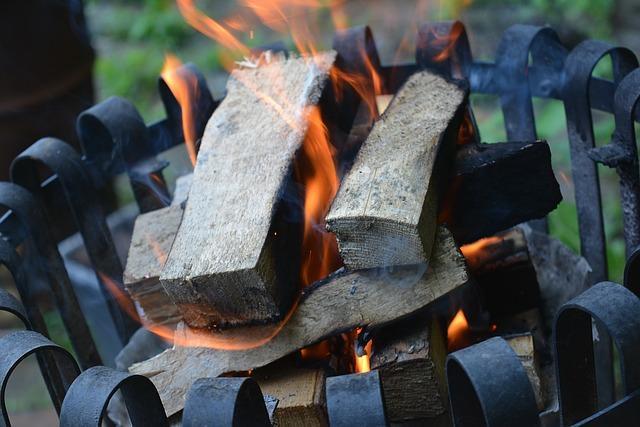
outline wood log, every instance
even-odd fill
[[[179,204],[139,215],[135,222],[124,275],[124,284],[127,290],[144,311],[143,320],[146,324],[157,325],[174,325],[182,319],[178,309],[168,296],[160,283],[159,277],[172,245],[183,214],[183,207]]]
[[[533,337],[531,333],[523,333],[504,337],[504,338],[513,350],[520,360],[522,364],[533,389],[537,405],[540,410],[544,409],[545,400],[542,393],[540,377],[538,373],[538,366],[536,361]]]
[[[176,346],[147,361],[132,366],[129,371],[150,377],[159,391],[167,413],[172,414],[182,409],[186,392],[196,379],[202,377],[215,377],[229,371],[244,371],[266,365],[292,352],[331,336],[363,326],[375,328],[412,314],[426,306],[437,298],[463,285],[468,279],[464,262],[449,232],[441,227],[437,235],[437,241],[428,268],[424,265],[404,268],[396,268],[392,271],[374,270],[338,274],[309,287],[288,319],[277,327],[240,327],[215,333],[209,332],[198,332],[190,328],[179,329],[174,338]]]
[[[326,376],[323,369],[308,369],[295,367],[290,358],[285,358],[252,372],[252,377],[257,381],[263,393],[274,397],[279,400],[273,416],[273,424],[278,427],[319,427],[328,426],[325,397],[325,382]]]
[[[551,153],[548,145],[544,140],[535,142],[513,142],[489,144],[470,144],[460,147],[456,154],[454,177],[443,199],[439,215],[439,222],[447,224],[459,244],[469,243],[532,219],[541,218],[557,207],[562,198],[551,164]]]
[[[227,84],[227,95],[210,119],[203,136],[183,219],[161,277],[162,284],[189,324],[198,327],[272,322],[281,318],[289,309],[298,289],[299,277],[299,243],[301,228],[283,219],[281,223],[273,218],[291,218],[294,213],[278,215],[278,210],[285,206],[299,210],[300,203],[284,203],[282,199],[292,198],[292,194],[285,194],[292,174],[292,162],[305,137],[309,107],[317,105],[335,58],[335,52],[317,54],[312,60],[302,58],[276,59],[265,65],[233,71]]]
[[[438,321],[428,313],[389,326],[376,333],[373,339],[373,349],[371,357],[371,369],[379,369],[381,380],[387,417],[390,423],[400,423],[436,417],[447,410],[447,396],[446,381],[444,369],[447,353],[446,339]]]
[[[411,76],[395,97],[386,111],[378,120],[361,148],[351,169],[345,176],[340,189],[326,218],[328,229],[336,234],[341,255],[346,266],[351,269],[372,268],[384,266],[418,264],[428,260],[433,246],[438,202],[436,178],[446,173],[453,154],[458,125],[462,116],[466,92],[456,85],[425,71]]]

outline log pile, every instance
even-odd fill
[[[131,365],[130,372],[148,376],[156,386],[169,417],[183,410],[186,394],[196,379],[250,371],[266,393],[279,401],[273,417],[278,426],[327,425],[323,383],[328,375],[341,374],[329,366],[301,366],[292,355],[323,340],[361,331],[364,345],[372,339],[370,367],[379,371],[388,420],[395,424],[448,419],[444,363],[447,353],[446,321],[453,295],[475,286],[458,246],[544,215],[556,206],[561,198],[550,164],[550,153],[546,142],[458,145],[459,127],[468,108],[466,87],[424,70],[411,75],[395,96],[378,97],[379,109],[385,112],[371,125],[371,110],[356,105],[351,133],[342,136],[345,150],[354,155],[326,217],[327,230],[335,234],[344,267],[301,290],[300,275],[303,194],[291,172],[308,130],[310,109],[331,107],[324,97],[331,92],[336,53],[320,53],[316,58],[280,57],[232,72],[225,99],[212,115],[203,137],[193,176],[182,179],[171,206],[138,216],[126,268],[125,283],[151,324],[177,326],[173,347],[148,360]],[[468,263],[479,277],[504,269],[499,260],[509,258],[508,266],[527,261],[520,234],[504,239],[518,243],[490,259]]]

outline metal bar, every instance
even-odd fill
[[[46,166],[60,181],[64,197],[71,211],[95,271],[104,298],[117,329],[122,345],[126,344],[133,333],[138,329],[140,324],[135,308],[122,283],[123,269],[107,224],[105,215],[96,196],[96,191],[91,182],[80,157],[71,146],[60,140],[53,138],[44,138],[33,144],[13,161],[11,170],[12,180],[28,189],[34,194],[42,198],[38,167],[42,165]]]
[[[33,196],[25,189],[15,184],[0,181],[0,206],[13,211],[20,220],[23,230],[26,230],[30,238],[28,246],[35,246],[36,250],[31,253],[32,259],[48,280],[59,311],[71,340],[74,349],[79,358],[81,366],[85,368],[101,364],[101,360],[83,314],[81,310],[61,257],[51,238],[42,210]]]
[[[598,411],[600,385],[597,381],[593,352],[592,319],[600,326],[599,331],[607,331],[618,351],[623,392],[626,396],[640,388],[640,366],[637,362],[640,357],[640,300],[631,292],[623,286],[609,282],[601,282],[562,306],[557,316],[554,331],[556,374],[561,419],[564,424],[573,424],[590,416]]]
[[[216,426],[241,426],[270,427],[271,423],[260,387],[252,378],[200,378],[192,386],[187,394],[182,421],[183,427]]]
[[[148,378],[140,375],[135,375],[102,366],[97,366],[87,370],[80,374],[70,387],[60,412],[60,427],[84,426],[89,427],[102,427],[105,416],[107,406],[112,397],[117,391],[121,391],[124,398],[131,424],[135,427],[149,426],[160,427],[168,426],[167,418],[156,388]]]
[[[31,354],[46,355],[54,361],[57,368],[57,372],[62,380],[59,386],[51,396],[56,411],[60,412],[67,389],[78,375],[80,371],[72,355],[63,348],[57,345],[35,331],[17,331],[4,336],[0,340],[0,400],[1,408],[0,426],[9,426],[10,424],[5,403],[5,393],[7,384],[12,373],[19,363]]]
[[[533,427],[539,425],[538,411],[534,393],[525,370],[517,356],[505,340],[499,337],[495,337],[467,348],[451,353],[446,360],[446,373],[449,392],[450,406],[455,427],[469,427],[481,425],[488,427],[507,427],[512,426]]]
[[[385,412],[383,395],[378,369],[370,372],[330,377],[326,379],[326,395],[329,424],[333,427],[374,426],[388,426]]]

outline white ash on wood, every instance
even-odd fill
[[[183,206],[176,204],[154,211],[139,215],[135,222],[124,275],[124,285],[133,298],[137,301],[144,312],[143,318],[147,324],[174,325],[182,319],[177,307],[170,299],[160,283],[159,277],[172,245],[183,214]]]
[[[182,222],[161,277],[162,284],[172,299],[180,308],[186,322],[195,327],[271,322],[280,319],[289,308],[298,289],[299,268],[292,250],[298,251],[301,230],[291,224],[274,224],[276,213],[283,205],[284,194],[291,177],[293,160],[305,137],[309,107],[317,105],[335,58],[335,51],[317,54],[313,59],[294,57],[287,59],[277,58],[262,66],[233,70],[227,84],[227,95],[210,119],[203,137]]]
[[[183,408],[185,394],[193,382],[200,377],[216,377],[226,372],[247,370],[261,367],[297,350],[331,336],[363,326],[374,328],[412,314],[426,306],[437,298],[465,284],[468,278],[463,259],[448,230],[439,227],[436,244],[428,267],[396,268],[392,271],[380,270],[360,271],[335,275],[310,287],[300,301],[296,309],[278,333],[264,344],[264,338],[271,336],[258,326],[219,331],[215,339],[233,343],[233,337],[240,337],[240,342],[250,340],[253,334],[258,336],[259,347],[233,351],[201,347],[213,341],[211,332],[199,332],[187,328],[179,329],[175,337],[176,346],[147,361],[131,366],[130,372],[149,376],[159,390],[166,412],[171,415]],[[199,347],[180,347],[187,343]]]
[[[378,120],[360,150],[353,166],[343,179],[341,187],[326,218],[328,229],[337,235],[340,253],[346,266],[351,269],[370,268],[384,266],[417,264],[428,260],[434,243],[438,202],[437,179],[445,180],[453,155],[458,126],[464,110],[466,92],[457,85],[424,70],[412,75],[399,91],[385,112]]]

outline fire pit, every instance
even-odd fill
[[[3,423],[10,424],[4,402],[5,385],[16,365],[34,352],[62,425],[101,425],[108,414],[123,423],[122,401],[132,425],[272,425],[546,425],[636,425],[640,423],[640,373],[634,363],[640,355],[639,246],[640,181],[634,123],[640,120],[640,69],[632,51],[589,39],[568,52],[552,29],[517,24],[505,32],[493,63],[474,61],[462,22],[439,22],[420,25],[414,64],[381,65],[371,31],[365,26],[338,31],[331,52],[305,52],[299,57],[273,47],[252,53],[232,74],[224,100],[214,100],[201,73],[192,65],[174,65],[163,72],[158,88],[168,117],[147,127],[131,102],[113,97],[80,114],[77,123],[83,154],[54,137],[39,140],[13,160],[10,183],[0,183],[0,203],[7,212],[0,222],[0,260],[14,277],[21,301],[0,290],[0,309],[17,315],[27,329],[0,338],[0,369]],[[581,257],[547,235],[545,217],[562,199],[552,168],[550,146],[537,138],[532,97],[558,99],[565,104],[581,245]],[[115,363],[102,359],[56,244],[64,236],[79,232],[123,349]],[[620,178],[627,260],[624,285],[607,282],[604,230],[597,163],[615,168]],[[126,267],[119,260],[99,193],[113,176],[127,174],[139,209]],[[508,142],[482,145],[468,97],[470,92],[499,96]],[[76,357],[50,340],[34,286],[45,282],[70,336]],[[171,196],[158,155],[183,143],[196,168],[193,176],[181,177]],[[610,144],[596,148],[592,127],[591,109],[614,114],[616,129]],[[593,77],[593,69],[604,56],[612,57],[613,81]]]

